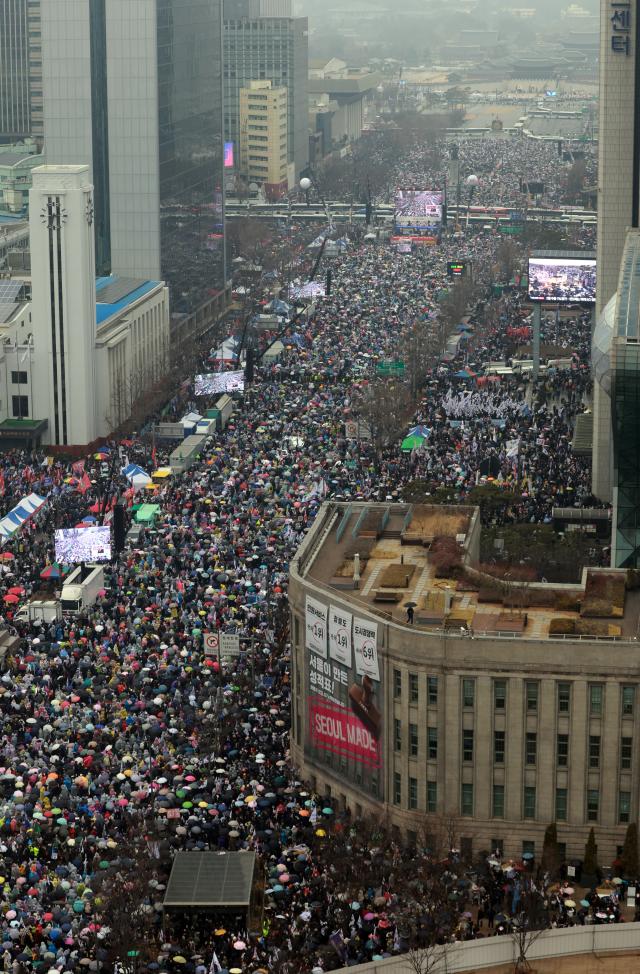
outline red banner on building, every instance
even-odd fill
[[[356,715],[347,708],[318,696],[311,695],[308,699],[309,728],[311,746],[350,758],[368,767],[378,769],[382,767],[382,759],[381,746],[372,733]]]

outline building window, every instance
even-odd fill
[[[409,777],[409,801],[408,799],[409,809],[416,810],[418,806],[418,783],[417,779],[413,777]]]
[[[399,772],[394,772],[393,785],[393,801],[395,805],[401,805],[401,776]]]
[[[401,751],[402,747],[402,728],[401,721],[395,717],[394,722],[394,751]]]
[[[430,676],[427,681],[428,695],[428,704],[431,706],[436,706],[438,701],[438,678],[434,676]]]
[[[559,713],[568,714],[570,710],[571,687],[570,683],[561,682],[557,684],[558,711]]]
[[[587,820],[593,822],[598,820],[599,806],[599,794],[598,790],[587,790]]]
[[[569,742],[568,734],[557,734],[557,763],[558,767],[568,767]]]
[[[463,707],[467,708],[471,708],[474,706],[475,694],[475,679],[463,679],[462,684]]]
[[[619,820],[620,823],[628,823],[630,820],[630,792],[624,791],[620,791],[619,794],[618,804]]]
[[[29,416],[28,396],[16,395],[12,395],[12,416],[15,418],[25,418]]]
[[[28,379],[28,375],[27,371],[17,370],[19,371],[11,371],[11,383],[18,385],[23,385],[27,383]]]
[[[504,818],[504,785],[495,785],[494,783],[493,790],[492,815],[495,818]]]
[[[434,814],[437,810],[437,782],[433,781],[427,781],[427,811]]]
[[[632,749],[632,737],[621,737],[620,766],[622,770],[627,770],[631,769]]]
[[[589,769],[598,769],[600,765],[600,735],[596,736],[589,736]]]
[[[402,675],[400,670],[394,669],[393,672],[393,694],[395,699],[400,698],[402,694]]]
[[[603,684],[591,684],[589,688],[590,694],[590,714],[594,716],[599,716],[602,714],[603,700]]]
[[[634,711],[635,690],[635,686],[632,685],[622,686],[622,712],[623,716],[632,716]]]
[[[472,816],[473,814],[473,784],[469,783],[463,783],[461,787],[461,815]]]
[[[506,705],[506,680],[494,680],[493,690],[494,688],[494,708],[497,710],[504,710]]]
[[[526,735],[526,748],[525,752],[526,762],[527,765],[535,765],[537,758],[537,734],[534,732],[528,732]]]
[[[526,710],[530,713],[537,712],[538,708],[538,700],[539,686],[538,682],[532,681],[528,681],[526,684]]]
[[[535,856],[535,841],[527,840],[523,840],[522,845],[522,856],[527,855]]]
[[[418,725],[413,723],[409,723],[409,730],[410,756],[414,757],[418,756]]]
[[[419,700],[419,694],[418,675],[414,673],[409,673],[409,693],[410,703],[414,704],[418,704]]]
[[[536,790],[534,786],[524,786],[524,802],[523,817],[526,819],[534,819],[536,812]]]
[[[555,817],[556,821],[567,821],[567,788],[556,788],[555,799]]]
[[[463,761],[468,762],[473,762],[474,736],[474,730],[463,730],[463,744],[462,748],[463,754]]]
[[[438,753],[438,737],[437,728],[433,727],[428,727],[428,755],[429,759],[433,760],[437,759]]]
[[[503,764],[505,756],[505,731],[494,731],[494,762],[497,764]]]

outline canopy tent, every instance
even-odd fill
[[[153,524],[161,509],[159,505],[155,504],[141,504],[135,514],[135,519],[136,523],[148,525]]]
[[[20,501],[5,517],[0,520],[0,539],[6,540],[12,537],[46,502],[46,497],[45,499],[34,493],[32,493],[20,500]]]
[[[282,341],[278,340],[272,343],[264,353],[263,357],[266,362],[272,362],[277,360],[281,356],[284,351],[284,345]]]
[[[132,485],[135,488],[141,489],[149,485],[152,481],[151,476],[136,464],[130,462],[126,467],[122,468],[121,472]]]
[[[171,468],[167,466],[163,466],[154,471],[152,474],[153,479],[165,479],[171,476],[173,472]]]
[[[177,909],[182,910],[218,911],[223,910],[249,910],[253,888],[256,854],[251,852],[190,852],[179,852],[175,855],[163,905],[165,910]]]
[[[431,430],[427,427],[423,425],[418,425],[411,428],[408,432],[407,436],[419,436],[425,438],[431,437]]]
[[[425,441],[425,437],[414,435],[409,435],[402,441],[401,448],[402,452],[409,452],[415,449],[418,449],[422,447]]]

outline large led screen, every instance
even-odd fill
[[[575,303],[594,304],[596,299],[596,261],[592,259],[574,259],[558,257],[530,257],[529,262],[529,277],[528,294],[531,301],[568,304]]]
[[[100,562],[111,561],[111,535],[109,526],[92,526],[83,528],[59,529],[55,531],[55,560],[63,564],[76,564],[84,562]]]
[[[406,232],[410,231],[420,233],[430,230],[438,229],[442,225],[443,203],[443,193],[439,191],[425,190],[397,190],[395,201],[395,224],[397,230]]]

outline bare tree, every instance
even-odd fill
[[[544,932],[548,924],[548,920],[544,907],[543,898],[529,877],[523,877],[521,882],[520,897],[513,911],[514,915],[511,924],[511,936],[514,947],[514,974],[523,974],[532,970],[528,957],[530,949]]]
[[[354,404],[355,411],[368,425],[374,447],[379,452],[400,436],[412,414],[412,401],[407,385],[396,379],[376,379],[362,390]]]

